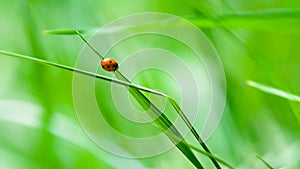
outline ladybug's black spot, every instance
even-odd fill
[[[112,63],[112,61],[108,61],[111,63]]]
[[[111,66],[107,66],[108,70],[110,67]]]

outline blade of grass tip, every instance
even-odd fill
[[[257,83],[253,81],[250,80],[248,81],[247,82],[248,85],[257,89],[266,93],[281,97],[289,100],[294,101],[300,102],[300,96],[295,95],[278,89],[268,86]]]
[[[256,156],[261,162],[262,160],[262,164],[263,163],[270,169],[275,169],[275,168],[271,166],[268,162],[264,160],[261,156],[257,155]]]
[[[78,36],[93,50],[93,52],[95,52],[103,61],[104,57],[104,56],[99,53],[101,52],[99,52],[86,40],[80,32],[76,30],[77,31],[75,31]]]
[[[233,169],[235,168],[224,160],[218,157],[217,157],[206,151],[202,150],[195,146],[188,143],[187,143],[191,148],[200,153],[214,159],[224,165],[231,169]]]
[[[138,91],[141,95],[142,94],[139,90],[143,91],[148,92],[162,96],[166,96],[166,95],[160,92],[140,86],[132,84],[122,80],[122,81],[97,74],[82,70],[63,65],[48,61],[24,55],[6,51],[0,50],[0,54],[14,57],[27,60],[41,64],[47,65],[59,68],[70,71],[76,72],[85,75],[97,78],[103,80],[111,82],[130,87],[134,92]],[[160,112],[158,112],[159,119],[158,117],[156,121],[155,121],[158,125],[163,131],[166,131],[170,129],[171,132],[166,132],[166,134],[170,139],[176,146],[194,165],[196,167],[200,169],[203,169],[203,167],[191,150],[189,146],[182,141],[183,139],[179,132],[175,129],[171,122]],[[149,108],[150,101],[141,99],[138,101],[144,101],[143,105],[145,105]]]

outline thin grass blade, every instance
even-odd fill
[[[247,83],[248,85],[257,89],[263,92],[273,95],[277,96],[293,101],[300,102],[300,96],[295,95],[284,91],[282,90],[277,89],[266,85],[263,85],[253,81],[247,81]]]
[[[180,134],[167,117],[144,95],[138,89],[134,88],[128,88],[129,91],[132,95],[140,104],[145,110],[147,113],[147,110],[151,107],[150,116],[154,117],[156,124],[164,131],[171,129],[174,131],[170,134],[173,135],[181,139],[179,141],[183,140],[182,136]],[[200,136],[189,121],[188,119],[175,101],[171,98],[167,96],[165,96],[171,104],[173,107],[184,121],[187,126],[193,133],[197,140],[204,149],[206,151],[210,154],[210,152],[208,148],[200,137]],[[80,38],[97,54],[99,58],[103,60],[104,56],[101,55],[84,37],[79,31],[75,31]],[[131,83],[126,77],[117,70],[117,71],[114,72],[115,76],[120,80],[130,83]],[[221,168],[217,162],[212,158],[210,158],[214,164],[217,169]],[[176,140],[172,140],[172,137],[168,136],[177,147]],[[178,147],[183,153],[184,153],[180,147]],[[168,135],[167,133],[164,134]]]
[[[169,102],[173,107],[179,115],[183,120],[194,136],[205,151],[209,154],[211,154],[210,150],[208,148],[198,133],[188,119],[184,113],[181,109],[179,105],[176,103],[177,102],[170,97],[167,97]],[[208,156],[216,167],[216,168],[220,169],[221,168],[215,158],[214,158],[210,156]]]
[[[224,160],[218,157],[217,157],[206,151],[202,150],[195,146],[187,143],[189,146],[190,147],[194,150],[213,159],[228,167],[229,169],[233,169],[235,168]]]
[[[145,110],[147,112],[148,108],[153,106],[152,113],[150,113],[150,117],[151,116],[155,115],[158,120],[157,123],[159,125],[163,124],[163,131],[173,126],[173,125],[165,115],[145,96],[137,89],[131,89],[129,88],[128,90],[135,98]],[[189,129],[190,129],[197,140],[204,149],[206,152],[211,153],[210,151],[203,141],[200,136],[189,121],[188,119],[180,108],[176,101],[171,98],[167,96],[165,96],[171,104],[173,107],[183,120]],[[102,60],[105,58],[85,39],[83,35],[81,35],[79,31],[75,31],[78,35]],[[114,74],[120,80],[122,80],[126,82],[131,83],[128,79],[117,70]],[[183,138],[174,126],[173,133],[174,134],[180,138]],[[217,161],[212,158],[210,158],[217,169],[221,168],[217,162]],[[177,145],[176,142],[175,142],[171,139],[173,143]]]
[[[247,84],[252,87],[257,89],[265,93],[280,97],[291,101],[300,102],[300,96],[295,95],[284,91],[282,90],[277,89],[269,86],[260,84],[256,82],[252,81],[249,80],[248,82],[247,80]],[[300,125],[300,114],[296,112],[293,111],[293,113],[297,120]]]
[[[286,29],[298,31],[300,27],[300,10],[282,9],[275,10],[267,10],[255,12],[244,12],[221,14],[212,13],[208,12],[210,14],[198,16],[182,16],[194,24],[198,27],[203,28],[219,28],[242,29],[279,30],[286,30]],[[75,35],[76,33],[74,29],[58,29],[56,30],[47,30],[43,32],[49,34],[68,35]],[[122,29],[130,29],[139,26],[144,26],[137,23],[136,25],[132,24],[124,25],[123,24]],[[89,33],[94,32],[98,29],[93,28],[91,29],[87,29],[78,31],[81,33]],[[163,20],[160,22],[164,22],[168,23],[173,21],[167,20]],[[119,29],[113,29],[111,33],[115,31],[119,31]],[[214,10],[216,10],[211,6],[210,8]]]
[[[59,68],[66,70],[76,72],[85,75],[93,77],[110,82],[111,82],[125,86],[129,86],[133,88],[139,89],[139,90],[155,94],[157,95],[166,97],[167,95],[158,91],[141,86],[129,83],[113,78],[112,78],[94,73],[79,69],[63,65],[48,61],[32,57],[25,55],[15,53],[2,50],[0,50],[0,54],[14,57],[31,61],[37,63],[51,66]]]
[[[129,87],[128,90],[134,98],[135,98],[148,114],[150,116],[154,118],[154,122],[168,137],[184,155],[198,168],[203,168],[203,167],[194,154],[191,150],[191,148],[185,143],[184,139],[175,127],[163,112],[162,112],[153,104],[151,102],[147,97],[136,88]],[[126,82],[131,83],[129,80],[118,71],[115,71],[114,74],[118,79]]]
[[[174,106],[176,110],[185,121],[189,122],[185,116],[176,102],[171,98],[165,94],[148,88],[130,83],[128,81],[125,77],[117,72],[115,74],[120,80],[82,70],[55,63],[32,57],[11,52],[0,50],[0,54],[14,57],[27,60],[38,63],[47,65],[52,66],[66,70],[76,72],[85,75],[93,77],[106,81],[111,82],[125,86],[129,87],[127,90],[138,98],[143,97],[143,99],[138,99],[139,103],[143,106],[143,108],[147,110],[151,107],[154,106],[139,90],[157,95],[168,98],[169,102]],[[154,112],[156,118],[155,122],[161,130],[165,132],[165,133],[170,139],[174,143],[176,143],[177,148],[181,151],[186,155],[188,159],[192,159],[193,161],[192,163],[199,166],[196,168],[201,168],[190,149],[191,148],[221,163],[230,168],[234,168],[224,161],[217,157],[213,156],[210,152],[204,151],[196,147],[185,142],[180,134],[168,119],[162,112]],[[156,106],[152,111],[160,111]],[[191,124],[190,124],[189,128],[193,128]],[[194,131],[192,131],[195,136]],[[152,115],[154,114],[149,114]]]
[[[46,34],[62,35],[77,35],[77,32],[76,31],[80,32],[82,34],[89,33],[94,31],[93,29],[87,30],[82,30],[66,29],[59,29],[55,30],[44,30],[43,33]]]
[[[199,169],[203,169],[203,167],[194,154],[188,145],[184,141],[183,143],[183,138],[180,134],[164,114],[145,97],[139,90],[152,93],[158,95],[166,97],[166,95],[160,92],[140,86],[129,83],[127,79],[122,75],[117,72],[114,74],[122,80],[119,80],[86,71],[59,64],[32,57],[11,52],[0,50],[0,54],[14,57],[27,60],[38,63],[47,65],[52,66],[66,70],[76,72],[85,75],[94,77],[103,80],[130,87],[128,89],[130,93],[134,96],[144,109],[148,110],[150,106],[153,113],[149,114],[156,119],[155,122],[160,129],[165,132],[165,133],[181,152]]]
[[[124,77],[120,72],[116,71],[115,75],[119,80],[100,75],[66,66],[57,64],[52,62],[50,62],[27,56],[9,52],[5,51],[0,51],[0,53],[7,55],[25,59],[57,67],[83,74],[95,77],[104,80],[120,84],[129,87],[128,90],[135,98],[144,109],[147,110],[151,107],[151,115],[156,120],[155,122],[161,130],[165,132],[165,133],[176,146],[190,159],[193,164],[199,167],[203,167],[201,165],[192,152],[189,147],[182,142],[183,138],[167,117],[153,104],[152,104],[150,100],[139,91],[140,90],[162,96],[167,98],[169,102],[180,116],[186,124],[202,147],[207,153],[211,154],[208,148],[200,137],[200,136],[194,128],[178,105],[175,100],[168,96],[160,92],[140,86],[132,84],[129,80]],[[47,33],[54,34],[67,34],[71,35],[76,34],[86,43],[87,43],[90,48],[102,59],[104,58],[81,34],[81,32],[77,30],[54,30],[52,31],[47,31]],[[210,156],[208,156],[212,161],[217,169],[221,168],[215,159]],[[171,133],[167,132],[170,129]]]
[[[269,164],[269,163],[260,156],[258,155],[255,156],[261,161],[270,169],[276,169]]]
[[[203,16],[197,17],[186,17],[186,19],[193,23],[198,27],[203,28],[210,28],[241,29],[270,30],[279,30],[286,31],[287,29],[296,31],[299,29],[300,17],[300,10],[285,10],[281,9],[279,10],[268,10],[256,12],[243,12],[227,14]]]

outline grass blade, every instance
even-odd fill
[[[188,119],[185,115],[184,113],[176,102],[176,101],[171,98],[172,97],[167,96],[168,100],[176,111],[180,116],[183,120],[194,136],[205,151],[209,154],[211,154],[210,150],[208,148],[198,133]],[[214,158],[210,156],[208,156],[216,167],[216,168],[220,169],[221,168],[215,158]]]
[[[139,99],[140,104],[146,109],[153,106],[149,100],[142,94],[139,90],[143,91],[168,98],[170,102],[173,106],[177,107],[178,111],[182,113],[181,116],[186,118],[180,109],[177,103],[171,98],[165,94],[152,89],[137,85],[127,82],[128,80],[118,72],[114,73],[122,80],[119,80],[105,76],[74,68],[44,60],[32,57],[11,52],[0,50],[0,54],[14,57],[27,60],[38,63],[47,65],[52,66],[66,70],[76,72],[85,75],[93,77],[106,81],[111,82],[125,86],[129,87],[130,92],[137,97],[145,97],[145,98],[141,100]],[[191,148],[198,152],[203,154],[221,163],[230,168],[235,168],[223,160],[217,157],[213,156],[210,152],[204,151],[196,147],[185,142],[180,134],[163,113],[159,112],[155,116],[159,116],[156,121],[156,123],[161,130],[165,131],[165,134],[170,138],[172,142],[176,143],[177,148],[181,151],[186,155],[188,159],[193,160],[193,164],[197,166],[197,168],[201,168],[197,159],[195,159],[194,155],[190,149]],[[168,130],[173,131],[168,133]],[[158,109],[157,107],[153,109]],[[144,101],[146,102],[141,102]]]
[[[184,139],[175,127],[163,112],[162,112],[142,93],[136,88],[133,88],[129,87],[128,90],[132,95],[139,103],[149,115],[155,119],[154,122],[169,138],[184,155],[198,168],[203,168],[203,167],[198,160],[191,150],[189,146],[185,143]],[[125,81],[129,83],[131,83],[129,80],[118,71],[115,71],[114,74],[119,80]]]
[[[92,29],[90,30],[82,30],[66,29],[58,29],[56,30],[44,30],[43,33],[46,34],[62,35],[77,35],[77,31],[81,33],[82,34],[88,33],[93,31]]]
[[[257,89],[268,94],[269,94],[283,98],[291,101],[300,102],[300,96],[295,95],[284,91],[282,90],[277,89],[269,86],[260,84],[256,82],[248,80],[247,83],[248,85]],[[293,111],[293,113],[299,124],[300,124],[300,117],[299,113],[297,113]]]
[[[143,91],[155,94],[161,96],[166,96],[166,94],[159,92],[155,90],[151,89],[141,86],[129,83],[112,78],[94,73],[82,70],[67,66],[44,60],[28,56],[11,52],[0,50],[0,54],[14,57],[27,60],[41,64],[52,66],[66,70],[67,70],[79,73],[85,75],[93,77],[110,82],[116,83],[121,85],[128,86],[133,87],[131,88],[136,88]]]
[[[34,62],[51,66],[59,68],[70,71],[76,72],[85,75],[94,77],[103,80],[115,83],[129,87],[129,91],[134,95],[142,106],[144,109],[148,110],[149,107],[152,107],[154,114],[150,114],[156,119],[155,122],[161,130],[165,132],[165,133],[181,152],[199,169],[203,169],[203,167],[196,157],[193,153],[189,146],[183,141],[183,137],[180,134],[164,114],[145,97],[139,90],[155,94],[166,97],[166,95],[160,92],[140,86],[132,84],[125,80],[126,78],[117,72],[114,74],[122,80],[119,80],[112,78],[93,73],[63,65],[40,59],[32,57],[11,52],[0,50],[0,54],[14,57],[27,60]]]
[[[252,29],[257,30],[255,29],[266,30],[280,30],[285,31],[288,29],[297,31],[299,29],[300,17],[300,10],[284,10],[268,10],[257,12],[243,12],[228,14],[210,16],[192,17],[187,17],[187,19],[198,27],[205,28],[210,28],[241,29],[239,28],[248,29]]]
[[[195,146],[187,143],[189,146],[190,147],[196,151],[213,159],[228,167],[229,169],[233,169],[235,168],[224,160],[218,157],[217,157],[206,151],[202,150]]]
[[[300,97],[296,95],[280,90],[272,87],[260,84],[253,81],[247,81],[247,83],[248,85],[257,89],[266,93],[281,97],[292,101],[300,102]]]
[[[129,91],[133,96],[146,111],[150,108],[152,113],[149,115],[153,117],[157,120],[154,121],[158,127],[162,130],[184,155],[198,168],[203,168],[202,166],[193,153],[190,148],[185,142],[182,136],[165,115],[153,104],[151,102],[140,90],[162,96],[167,98],[169,102],[180,116],[191,131],[197,140],[203,148],[208,154],[212,154],[211,153],[208,148],[200,137],[200,136],[194,128],[178,105],[175,100],[163,93],[147,88],[133,84],[125,77],[118,71],[115,72],[115,75],[119,80],[93,73],[59,64],[27,56],[5,51],[0,51],[0,54],[2,54],[15,57],[29,60],[43,64],[53,66],[67,70],[72,71],[104,80],[127,86]],[[72,35],[75,34],[79,35],[82,40],[102,59],[104,58],[81,34],[81,32],[77,30],[55,30],[51,31],[47,31],[47,33],[54,34],[68,34]],[[221,168],[217,162],[217,160],[208,155],[207,156],[211,159],[217,169]]]
[[[267,10],[255,12],[243,12],[224,14],[219,15],[217,14],[212,14],[196,16],[183,17],[188,20],[194,24],[198,27],[203,28],[222,28],[229,29],[227,28],[234,29],[252,29],[257,30],[255,29],[268,30],[284,30],[289,29],[297,31],[300,27],[300,10],[296,10],[279,9],[275,10]],[[55,30],[48,30],[42,31],[47,34],[66,35],[77,35],[76,30],[72,29],[59,29]],[[82,34],[96,32],[97,29],[93,28],[92,29],[78,30]],[[138,25],[126,25],[125,29],[129,29]],[[169,20],[165,20],[162,22],[170,22]]]
[[[137,89],[136,88],[132,89],[128,88],[129,91],[142,106],[145,109],[146,113],[148,109],[153,106],[152,113],[149,115],[151,116],[155,115],[158,116],[158,120],[156,123],[159,125],[164,125],[160,128],[164,131],[169,128],[173,126],[172,124],[166,116],[153,104],[152,104],[150,100],[145,96]],[[183,120],[189,129],[190,129],[197,140],[206,152],[211,153],[210,151],[201,138],[181,109],[174,99],[166,95],[165,96],[169,102],[180,116]],[[79,31],[75,31],[78,35],[103,61],[104,57],[81,35]],[[126,82],[131,83],[127,78],[118,71],[117,71],[113,74],[120,80],[122,80]],[[221,168],[217,162],[214,158],[209,157],[212,161],[216,168],[219,169]],[[183,140],[183,139],[179,132],[174,127],[173,131],[173,135],[174,134]],[[176,142],[169,137],[173,142],[177,145]],[[178,149],[182,150],[179,146]]]
[[[271,166],[268,162],[264,160],[261,156],[257,155],[255,156],[261,161],[270,169],[275,169],[275,168]]]
[[[179,144],[181,140],[185,140],[183,138],[167,117],[144,95],[138,89],[134,88],[128,88],[129,91],[132,95],[140,104],[144,109],[147,112],[148,109],[151,108],[150,114],[149,115],[155,118],[155,123],[163,130],[161,131],[165,131],[169,129],[173,129],[173,134],[178,137],[180,138]],[[173,107],[183,120],[189,129],[190,129],[197,140],[204,149],[206,152],[211,153],[208,148],[200,137],[200,136],[189,121],[188,119],[175,101],[175,100],[170,97],[166,95],[165,97],[166,97]],[[78,35],[103,61],[104,57],[81,35],[79,31],[75,31]],[[113,73],[118,79],[126,82],[131,83],[124,75],[117,70]],[[180,143],[180,147],[178,144],[178,139],[177,142],[171,138],[173,137],[168,136],[175,145],[184,153],[185,148]],[[217,169],[221,168],[217,162],[214,158],[209,157],[212,161]],[[186,152],[190,154],[190,151]],[[193,155],[192,158],[194,159]]]
[[[284,91],[282,90],[277,89],[266,85],[263,85],[253,81],[247,81],[247,83],[248,85],[257,89],[268,94],[270,94],[276,96],[292,101],[300,102],[300,96],[295,95]],[[297,113],[293,111],[293,113],[299,124],[300,124],[300,117],[299,113]]]

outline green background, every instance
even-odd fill
[[[251,80],[277,88],[289,93],[300,94],[299,84],[300,80],[300,56],[299,52],[300,38],[300,1],[292,0],[237,1],[233,0],[229,1],[220,0],[211,2],[199,0],[134,0],[130,1],[112,0],[87,0],[41,1],[1,0],[0,5],[0,49],[20,53],[71,66],[75,65],[76,59],[84,43],[76,36],[54,36],[42,34],[42,30],[69,28],[80,28],[84,29],[97,28],[117,18],[139,12],[165,12],[186,18],[199,27],[209,38],[213,43],[223,63],[227,84],[227,97],[225,110],[220,124],[213,136],[207,142],[212,152],[237,168],[267,168],[254,155],[259,154],[274,167],[300,168],[300,137],[299,128],[300,120],[300,103],[262,92],[247,85],[247,80]],[[0,168],[134,168],[193,168],[189,161],[176,149],[156,157],[141,159],[131,159],[118,157],[100,149],[90,140],[81,128],[74,109],[72,98],[72,73],[66,71],[0,55]],[[206,167],[212,167],[204,156],[199,155]],[[121,120],[115,119],[114,126],[120,126]],[[105,106],[109,107],[110,103],[105,102]],[[141,134],[146,131],[139,130]]]

